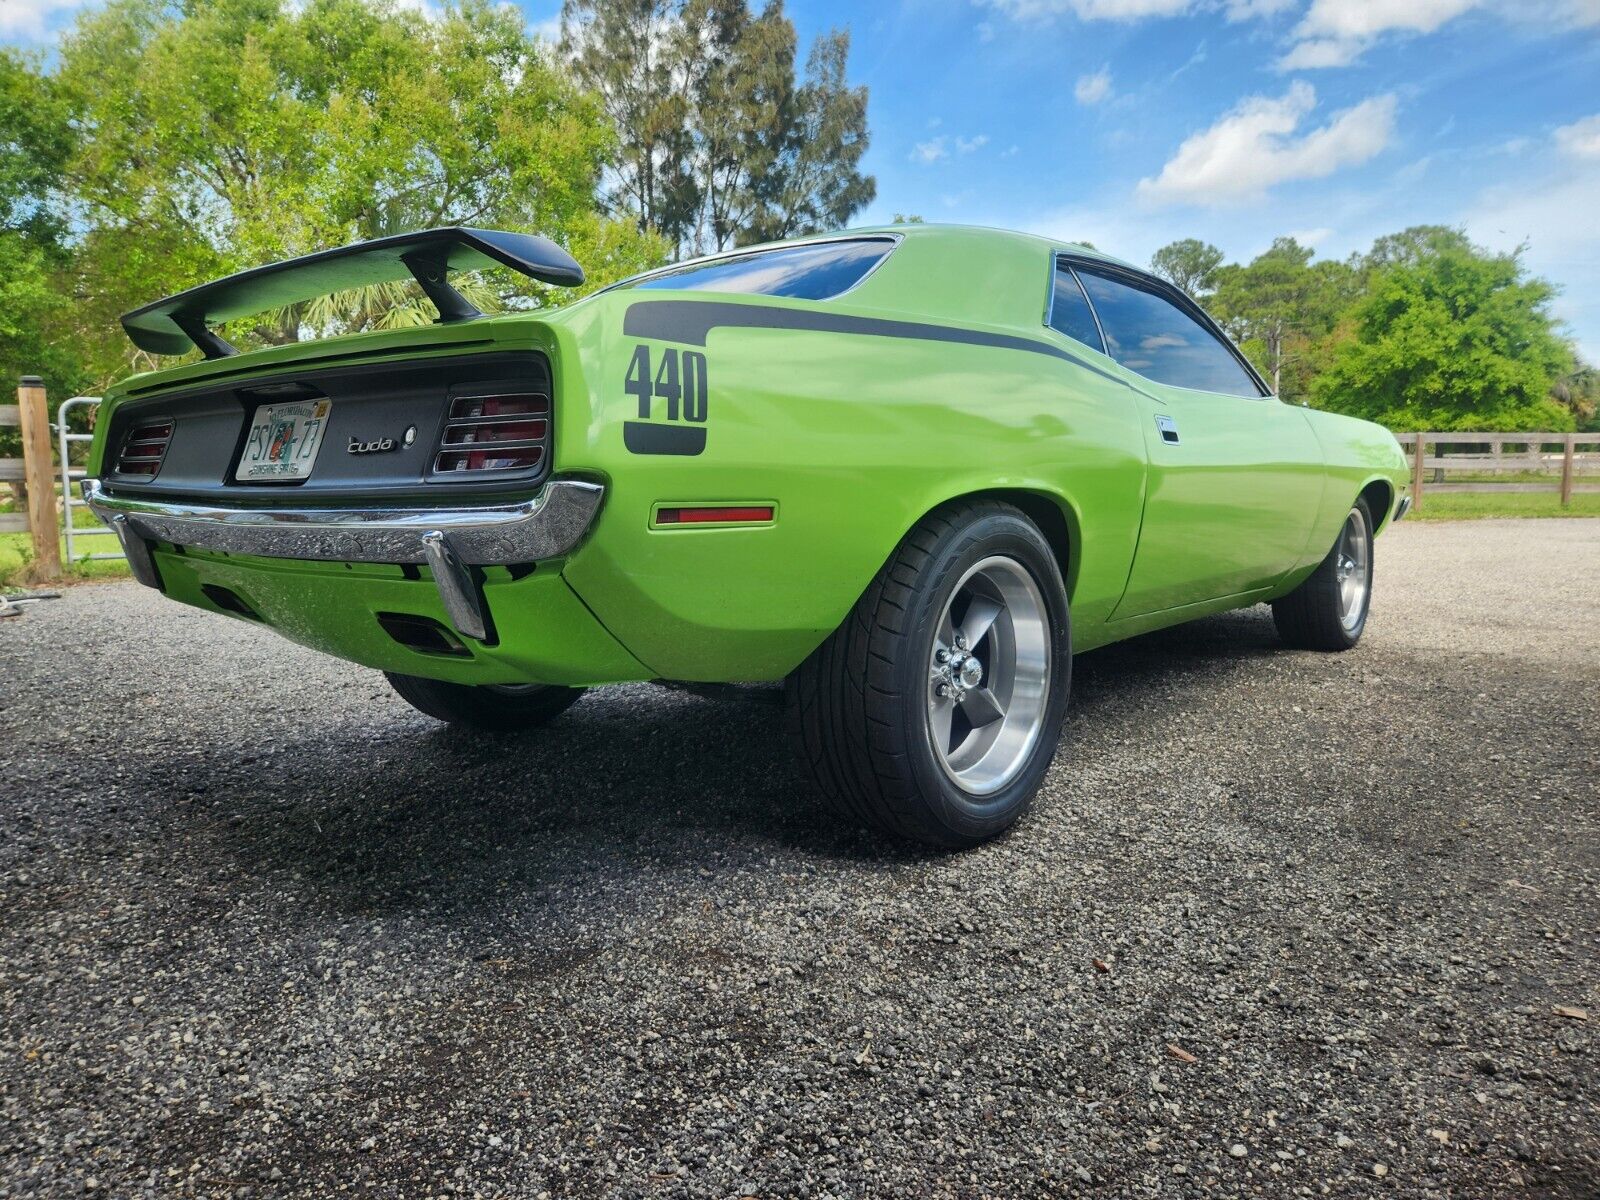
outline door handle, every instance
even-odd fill
[[[1180,444],[1180,439],[1175,419],[1163,414],[1157,414],[1154,419],[1163,441],[1169,444]]]

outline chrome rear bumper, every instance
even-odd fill
[[[117,533],[137,580],[151,587],[162,586],[147,543],[158,540],[190,548],[285,559],[429,565],[448,615],[462,635],[485,638],[487,625],[470,567],[532,562],[561,556],[575,547],[591,526],[605,494],[600,484],[569,480],[548,481],[535,498],[507,505],[461,508],[238,508],[109,496],[96,479],[85,479],[82,492],[91,509]]]

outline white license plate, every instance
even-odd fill
[[[331,406],[327,398],[290,403],[260,406],[255,411],[246,444],[235,473],[236,481],[294,480],[309,477],[322,442]]]

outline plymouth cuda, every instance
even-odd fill
[[[1375,535],[1406,509],[1405,461],[1389,432],[1360,420],[1283,403],[1196,302],[1160,278],[1082,246],[986,229],[916,225],[842,233],[744,249],[648,272],[566,305],[484,316],[449,283],[451,272],[504,266],[557,288],[583,282],[580,265],[549,240],[457,227],[379,239],[246,271],[145,306],[122,319],[139,348],[190,360],[119,383],[102,406],[84,494],[120,537],[137,579],[182,603],[268,626],[296,642],[385,672],[399,695],[431,718],[503,731],[548,723],[591,687],[627,681],[785,683],[791,737],[817,790],[851,819],[942,847],[970,846],[1010,826],[1039,788],[1057,750],[1075,653],[1172,624],[1266,601],[1288,646],[1330,652],[1354,647],[1368,619]],[[217,327],[348,287],[410,278],[439,312],[433,326],[360,333],[236,352]]]

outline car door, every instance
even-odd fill
[[[1142,525],[1127,588],[1112,618],[1132,617],[1266,588],[1300,561],[1320,502],[1324,473],[1321,449],[1302,411],[1271,396],[1239,354],[1192,301],[1167,284],[1135,272],[1092,261],[1070,263],[1090,303],[1109,356],[1140,379],[1136,401],[1142,408],[1149,465]]]

